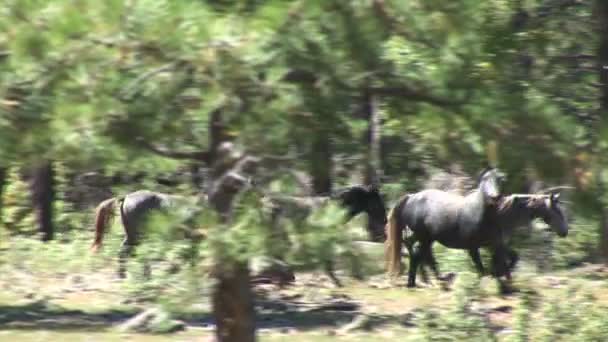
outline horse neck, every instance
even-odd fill
[[[529,202],[522,206],[515,205],[515,201],[513,199],[509,199],[507,203],[500,208],[496,224],[510,231],[514,229],[531,223],[535,218],[542,218],[543,210],[541,207],[536,206]]]
[[[527,202],[525,207],[529,217],[529,221],[540,218],[543,219],[548,209],[545,205],[544,203],[535,203],[531,200],[528,204]]]
[[[463,198],[463,201],[461,201],[461,210],[478,215],[481,219],[485,210],[487,203],[488,205],[486,198],[481,190],[476,189]]]
[[[172,206],[185,201],[185,197],[178,195],[169,194],[161,193],[156,193],[156,197],[157,197],[159,201],[159,205],[162,207],[167,207]]]

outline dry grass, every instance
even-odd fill
[[[0,251],[0,271],[3,275],[0,279],[0,341],[146,341],[203,341],[212,334],[208,301],[204,291],[200,292],[196,300],[177,300],[167,307],[177,319],[184,320],[188,327],[186,331],[169,335],[125,334],[117,332],[116,326],[150,304],[146,302],[128,302],[133,284],[116,281],[114,277],[116,265],[111,252],[95,260],[85,257],[64,267],[51,263],[54,251],[39,251],[28,260],[21,260],[29,255],[21,250],[23,257],[9,256],[9,250]],[[416,329],[408,326],[404,317],[415,314],[424,308],[450,308],[454,301],[454,291],[445,291],[436,286],[411,289],[389,286],[381,279],[358,281],[345,278],[347,287],[339,289],[333,288],[318,274],[299,274],[296,286],[279,291],[275,288],[259,289],[268,307],[258,306],[259,331],[260,341],[317,342],[342,340],[375,341],[416,340]],[[597,265],[591,265],[581,268],[539,275],[523,267],[515,274],[519,286],[535,289],[546,301],[563,300],[564,289],[574,283],[591,290],[599,302],[608,304],[608,269]],[[519,296],[499,297],[494,280],[485,277],[481,282],[482,300],[478,304],[489,310],[488,319],[496,327],[512,327],[514,323],[514,312],[519,300]],[[345,298],[361,306],[355,311],[314,310],[309,308],[325,303],[330,298]],[[370,321],[367,328],[342,334],[340,329],[361,314],[369,315]],[[181,278],[175,280],[174,287],[184,286]],[[77,248],[70,253],[79,254]]]

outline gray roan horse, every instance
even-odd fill
[[[104,233],[106,227],[115,215],[116,206],[119,210],[122,223],[125,233],[125,238],[122,243],[119,255],[119,277],[124,278],[126,270],[126,262],[128,257],[132,255],[134,249],[139,243],[149,218],[154,212],[167,213],[169,208],[179,204],[183,206],[186,202],[193,202],[185,197],[143,190],[139,190],[120,197],[115,197],[105,200],[98,205],[96,209],[95,222],[95,238],[92,247],[95,252],[101,247]],[[191,203],[193,211],[189,216],[194,216],[194,208],[198,209],[198,205]]]
[[[488,167],[479,175],[478,188],[467,195],[463,196],[434,189],[424,190],[420,192],[406,195],[401,197],[389,214],[387,227],[386,254],[386,267],[390,274],[397,275],[401,273],[401,258],[403,239],[403,229],[407,227],[412,231],[412,242],[419,242],[410,255],[410,266],[408,272],[408,287],[415,287],[416,272],[422,261],[428,262],[436,276],[440,278],[432,251],[432,244],[436,241],[449,248],[464,249],[468,250],[486,245],[503,244],[499,230],[482,225],[487,210],[495,204],[500,195],[500,184],[505,177],[498,169]]]
[[[492,262],[495,268],[500,268],[494,270],[495,275],[499,276],[506,272],[507,280],[511,278],[510,272],[515,266],[519,258],[516,252],[508,246],[511,237],[515,229],[529,224],[536,219],[541,219],[560,237],[564,237],[568,235],[569,228],[567,218],[559,200],[560,194],[553,193],[551,194],[514,194],[507,196],[501,198],[495,210],[487,210],[483,225],[489,229],[496,229],[502,232],[503,240],[505,244],[503,250],[495,250],[492,258]],[[483,275],[485,272],[479,254],[479,247],[469,249],[469,253],[479,273]],[[505,262],[509,265],[499,265],[498,262]],[[486,245],[481,247],[490,247]]]
[[[373,186],[353,185],[336,191],[329,196],[299,196],[267,195],[267,199],[272,208],[271,215],[272,226],[277,238],[277,243],[285,243],[288,239],[286,232],[279,222],[281,218],[286,218],[292,220],[296,226],[303,225],[308,216],[315,210],[319,208],[328,201],[334,200],[341,205],[346,211],[346,220],[347,222],[361,213],[366,212],[371,222],[373,227],[383,227],[387,222],[386,211],[385,204],[377,188]],[[333,272],[333,264],[330,260],[325,263],[325,271],[332,281],[337,287],[342,285]],[[280,250],[277,244],[277,257],[282,258],[286,250]]]

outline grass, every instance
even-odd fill
[[[183,341],[199,341],[212,334],[209,298],[209,281],[194,270],[185,270],[166,279],[158,271],[147,284],[136,276],[125,282],[115,281],[116,257],[119,240],[117,234],[109,236],[107,248],[94,258],[88,251],[89,240],[77,239],[68,244],[53,243],[43,245],[35,241],[10,239],[4,241],[0,258],[0,341]],[[420,328],[408,325],[412,317],[419,317],[422,311],[432,308],[447,312],[454,307],[456,291],[445,291],[436,286],[413,289],[383,286],[382,279],[354,280],[342,275],[347,287],[336,289],[331,287],[319,274],[297,274],[298,282],[295,286],[281,290],[259,287],[258,334],[260,341],[367,341],[420,340]],[[516,273],[517,284],[522,288],[535,290],[545,302],[568,301],[567,288],[577,285],[593,293],[597,304],[608,304],[608,268],[592,265],[540,275],[524,261]],[[184,321],[189,328],[185,331],[167,335],[143,334],[124,334],[115,329],[118,325],[150,305],[161,305],[171,313],[173,318]],[[500,331],[499,340],[507,339],[504,328],[512,329],[515,325],[514,313],[519,304],[520,295],[502,297],[498,295],[495,281],[483,277],[478,290],[480,299],[473,303],[489,312],[487,316],[493,327]],[[454,287],[469,266],[457,268],[466,262],[466,253],[439,254],[442,271],[460,270]],[[315,310],[313,306],[325,304],[330,298],[346,298],[361,306],[358,311],[338,310]],[[365,328],[342,334],[342,329],[362,313],[369,317]],[[536,320],[542,319],[542,310],[536,310],[532,316]],[[138,265],[134,262],[130,269],[131,275],[137,274]],[[378,251],[371,250],[368,254],[377,256]],[[194,287],[191,279],[201,280]]]

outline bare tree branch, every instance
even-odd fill
[[[444,98],[431,94],[426,91],[414,89],[405,85],[400,86],[378,87],[372,88],[372,92],[381,96],[393,96],[402,97],[408,100],[412,101],[429,103],[438,107],[455,107],[460,106],[467,102],[467,99],[463,100],[455,100]]]
[[[564,55],[554,56],[555,59],[560,60],[594,60],[598,57],[596,55],[588,54],[576,54],[574,55]]]
[[[437,45],[433,42],[423,38],[413,33],[406,30],[404,25],[399,18],[394,17],[390,12],[384,0],[373,0],[372,5],[374,12],[381,22],[385,24],[389,30],[394,32],[408,40],[414,42],[418,42],[423,44],[431,48],[437,48]]]
[[[139,146],[149,151],[161,156],[174,159],[179,159],[194,160],[201,161],[205,163],[210,163],[209,151],[194,151],[190,152],[182,151],[174,151],[170,150],[165,147],[155,145],[147,141],[143,137],[139,137],[135,139]]]
[[[539,18],[548,17],[556,11],[563,11],[571,7],[583,5],[586,3],[582,0],[548,0],[539,6],[536,11],[536,16]]]
[[[186,62],[182,60],[178,60],[167,63],[157,68],[148,71],[142,74],[127,84],[120,92],[118,96],[121,100],[127,101],[131,99],[136,93],[141,84],[150,78],[154,76],[163,72],[173,70],[186,63]]]

